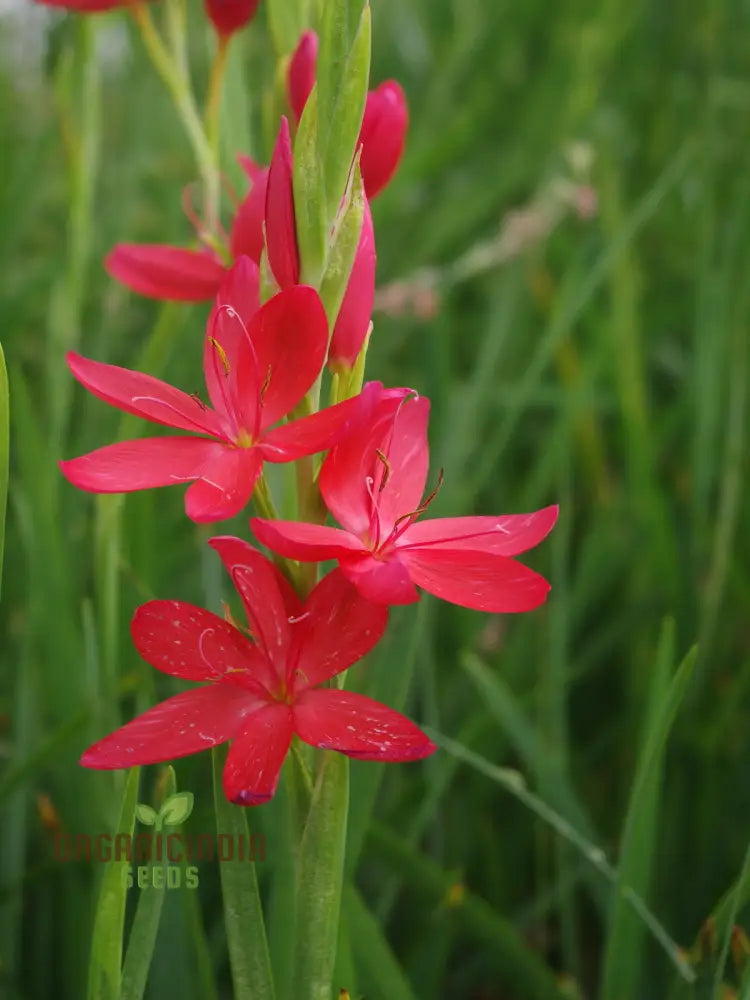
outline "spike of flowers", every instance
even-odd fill
[[[200,436],[148,438],[109,445],[81,457],[60,463],[63,473],[76,487],[98,493],[118,493],[192,481],[186,495],[186,511],[193,520],[205,523],[234,516],[248,503],[265,461],[285,462],[328,449],[363,405],[380,390],[377,384],[357,398],[273,428],[300,403],[320,372],[326,356],[328,333],[324,309],[314,289],[298,285],[281,292],[259,309],[257,305],[258,269],[251,261],[242,257],[230,274],[209,319],[204,346],[204,373],[211,406],[151,376],[69,354],[68,363],[76,378],[103,401],[150,421]]]
[[[323,685],[363,657],[381,639],[387,623],[387,608],[365,600],[338,569],[325,576],[302,603],[276,567],[249,544],[234,537],[219,537],[209,542],[220,556],[244,604],[252,639],[209,611],[178,601],[152,601],[137,609],[130,629],[139,654],[159,671],[186,680],[207,682],[206,686],[189,690],[162,702],[86,750],[80,761],[86,767],[112,769],[171,760],[232,740],[223,775],[224,792],[232,802],[242,805],[257,805],[272,798],[293,734],[315,747],[332,749],[358,759],[403,762],[426,757],[437,748],[412,722],[399,713],[363,695]]]
[[[375,198],[391,180],[402,158],[408,126],[408,107],[403,90],[396,80],[388,80],[369,92],[358,142],[362,147],[360,163],[363,181],[368,198]],[[287,69],[287,97],[295,117],[299,120],[315,81],[318,46],[317,34],[308,30],[301,37]]]
[[[511,558],[537,545],[553,527],[559,511],[555,505],[529,514],[446,518],[419,521],[435,494],[424,498],[429,456],[427,438],[429,402],[425,397],[382,397],[375,415],[351,430],[329,453],[322,466],[318,484],[325,503],[342,527],[252,518],[250,524],[258,540],[280,555],[304,561],[338,560],[343,573],[367,599],[388,604],[405,604],[418,600],[417,586],[451,603],[489,612],[528,612],[544,601],[550,587],[544,578]]]

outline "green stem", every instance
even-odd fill
[[[325,752],[318,773],[310,809],[301,842],[298,862],[295,916],[295,932],[292,997],[296,1000],[330,1000],[337,945],[340,903],[343,880],[349,794],[349,772],[348,757],[334,752]]]
[[[220,178],[215,155],[205,132],[188,79],[180,67],[180,63],[168,50],[154,24],[151,14],[146,5],[140,2],[133,2],[129,8],[141,35],[146,50],[156,70],[169,91],[192,148],[204,188],[205,198],[205,213],[209,229],[214,232],[217,227],[220,192]]]
[[[229,36],[219,35],[215,55],[211,69],[205,115],[206,129],[209,145],[218,164],[220,156],[221,108],[223,86],[226,73],[227,61],[229,46]]]

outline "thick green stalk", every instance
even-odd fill
[[[296,1000],[330,1000],[338,935],[339,913],[343,879],[349,795],[349,766],[347,756],[332,752],[325,752],[318,773],[310,809],[303,833],[298,860],[293,983],[291,996]]]

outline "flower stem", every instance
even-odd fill
[[[215,154],[206,135],[189,82],[178,61],[168,49],[156,28],[149,10],[145,4],[137,0],[129,8],[140,33],[150,59],[170,94],[191,146],[204,189],[206,219],[210,230],[217,228],[220,193],[220,178]]]
[[[206,129],[209,145],[218,164],[220,157],[221,113],[221,103],[224,80],[226,73],[228,49],[230,36],[218,35],[217,46],[211,69],[205,113]]]
[[[295,915],[294,979],[291,995],[297,1000],[330,1000],[337,944],[340,902],[343,880],[349,794],[349,771],[348,758],[342,754],[326,751],[322,758],[300,847],[298,864]]]

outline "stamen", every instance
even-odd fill
[[[217,353],[225,370],[225,376],[230,375],[230,365],[226,353],[224,349],[214,336],[209,336],[209,341],[212,345]],[[230,313],[231,316],[233,314],[233,310]]]
[[[197,392],[195,392],[190,394],[190,398],[194,400],[204,412],[207,411],[207,407]]]
[[[376,449],[376,455],[382,464],[384,470],[382,479],[378,487],[378,492],[382,492],[386,486],[392,471],[392,466],[385,454],[380,449]]]
[[[430,494],[423,500],[419,507],[412,511],[402,515],[396,519],[388,541],[392,543],[396,541],[410,525],[426,512],[436,497],[444,481],[444,471],[441,467],[438,474],[437,484]]]
[[[202,433],[216,436],[214,431],[207,428],[201,423],[187,416],[177,407],[173,404],[165,400],[156,397],[148,396],[136,396],[131,398],[131,403],[147,402],[161,406],[179,416],[182,420],[186,420]],[[208,413],[208,408],[204,404],[202,408]]]
[[[265,394],[269,387],[271,381],[272,375],[272,367],[273,366],[269,365],[267,371],[265,379],[263,384],[260,389],[259,396],[259,402],[262,407]]]
[[[198,646],[199,655],[206,666],[212,674],[216,673],[214,666],[207,658],[204,648],[204,642],[209,635],[213,635],[216,631],[212,628],[208,628],[203,631],[199,637]]]

